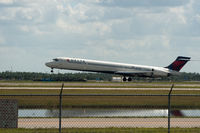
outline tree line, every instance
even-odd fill
[[[108,74],[92,73],[63,73],[65,74],[60,73],[54,74],[56,73],[49,74],[51,73],[46,73],[28,72],[11,72],[7,71],[5,72],[0,72],[0,80],[25,80],[42,81],[79,81],[96,80],[106,80],[108,81],[112,79],[112,76]]]
[[[0,72],[0,80],[24,80],[43,81],[81,81],[94,80],[98,80],[111,81],[113,76],[117,76],[116,75],[100,73],[61,73],[56,73],[58,74],[52,73],[54,74],[46,73],[28,72],[13,72],[7,71],[5,72]],[[183,73],[179,76],[175,76],[162,78],[157,79],[145,78],[137,77],[133,77],[133,80],[142,80],[140,81],[148,80],[152,80],[167,81],[171,81],[169,80],[176,81],[200,81],[200,74],[198,73]]]

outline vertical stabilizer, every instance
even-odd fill
[[[187,62],[190,61],[191,57],[188,57],[178,56],[176,60],[171,64],[168,66],[164,68],[166,68],[176,71],[180,71]]]

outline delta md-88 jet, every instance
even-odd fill
[[[153,78],[166,77],[175,75],[179,75],[182,68],[189,60],[190,62],[190,57],[179,56],[175,61],[168,66],[166,67],[159,67],[140,65],[130,64],[111,62],[105,61],[101,61],[84,59],[74,58],[62,57],[58,57],[54,59],[50,62],[47,62],[46,65],[52,69],[51,72],[53,72],[53,68],[58,69],[77,70],[80,71],[97,72],[115,74],[123,76],[123,81],[131,81],[132,79],[131,77],[137,76],[140,77],[148,77]]]

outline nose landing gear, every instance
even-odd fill
[[[53,68],[51,68],[51,73],[53,73]]]

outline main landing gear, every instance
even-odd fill
[[[54,72],[52,67],[51,69],[51,73],[53,73]]]
[[[124,75],[123,80],[124,82],[128,81],[128,82],[132,81],[132,78],[130,77],[126,78]]]

